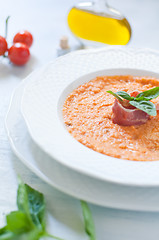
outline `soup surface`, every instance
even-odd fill
[[[129,93],[135,90],[141,91],[145,91],[159,85],[159,80],[157,79],[145,77],[121,76],[102,76],[92,80],[78,87],[67,97],[63,107],[63,118],[68,131],[76,140],[88,147],[96,151],[110,156],[129,160],[144,161],[148,161],[159,160],[159,113],[156,117],[151,117],[145,124],[137,126],[122,126],[112,123],[112,107],[114,103],[114,97],[106,92],[108,90],[115,92],[122,90]],[[159,97],[153,100],[154,103],[159,102]]]

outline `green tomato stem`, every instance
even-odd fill
[[[8,31],[8,23],[10,16],[8,16],[5,23],[5,39],[7,39]]]

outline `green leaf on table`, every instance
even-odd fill
[[[12,212],[6,216],[7,224],[7,229],[12,232],[16,234],[21,234],[21,233],[30,231],[32,229],[32,225],[30,225],[30,220],[29,220],[27,215],[23,212],[17,211],[13,211],[15,212]]]
[[[153,88],[149,90],[142,92],[137,95],[135,99],[136,100],[140,98],[140,100],[146,100],[147,98],[148,101],[156,98],[159,96],[159,87],[154,87],[156,88]]]
[[[22,232],[18,234],[16,234],[8,230],[7,231],[7,226],[4,228],[6,228],[5,232],[1,233],[1,230],[0,233],[0,240],[39,240],[43,235],[43,231],[42,233],[38,231],[40,230],[36,229],[35,229],[31,231],[27,232]]]
[[[17,236],[12,232],[8,230],[7,225],[5,228],[4,226],[1,230],[0,228],[0,240],[12,240],[17,239],[15,237]]]
[[[45,225],[45,203],[43,194],[35,190],[26,184],[24,184],[19,178],[19,185],[17,193],[17,205],[19,210],[12,212],[6,216],[7,225],[0,230],[0,240],[39,240],[43,237],[51,238],[57,240],[64,240],[60,238],[50,234],[46,232]],[[95,229],[93,220],[91,212],[86,202],[85,201],[81,201],[82,208],[84,220],[85,230],[90,240],[96,240],[95,233]]]
[[[43,235],[43,233],[40,233],[38,229],[35,229],[31,231],[26,233],[25,232],[17,235],[18,234],[14,234],[10,232],[10,236],[9,234],[7,235],[3,235],[1,236],[0,234],[0,240],[40,240],[40,239]]]
[[[45,227],[46,227],[45,222],[45,203],[43,194],[37,191],[26,184],[23,183],[19,177],[19,184],[17,194],[17,205],[19,210],[17,211],[12,212],[6,216],[6,219],[7,225],[1,229],[0,230],[0,240],[40,240],[42,236],[43,237],[47,237],[58,240],[64,240],[60,238],[47,233]]]
[[[43,236],[43,232],[40,232],[37,228],[29,232],[25,233],[24,233],[20,235],[19,236],[16,240],[41,240],[39,239]]]
[[[151,102],[149,101],[137,101],[139,102],[135,101],[130,101],[129,103],[133,106],[143,111],[152,116],[156,116],[157,114],[155,105]]]
[[[43,230],[45,229],[45,203],[43,194],[35,190],[29,186],[25,184],[25,187],[28,195],[28,199],[29,211],[32,218],[33,223],[40,229]]]
[[[19,177],[18,181],[19,179],[19,184],[17,194],[17,204],[19,211],[21,211],[27,214],[30,219],[31,219],[29,209],[28,200],[28,196],[25,185],[21,180]]]
[[[87,203],[86,202],[81,200],[82,211],[83,213],[84,220],[85,230],[87,234],[88,235],[90,240],[96,240],[95,232],[95,228],[93,218],[90,210]]]
[[[43,194],[35,190],[26,184],[24,184],[21,180],[18,188],[17,203],[19,210],[27,214],[28,218],[31,219],[32,222],[38,229],[43,230],[45,229],[45,205],[44,198]]]
[[[125,99],[130,101],[134,99],[134,97],[131,97],[127,92],[123,91],[120,91],[116,92],[116,94]]]

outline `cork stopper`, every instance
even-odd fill
[[[61,49],[69,49],[68,41],[68,37],[66,36],[62,36],[60,40],[60,45]]]

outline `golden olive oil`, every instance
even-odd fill
[[[68,15],[68,24],[70,29],[74,35],[80,38],[99,42],[112,45],[125,45],[129,42],[131,35],[131,30],[130,26],[128,22],[125,18],[121,19],[117,19],[105,16],[104,16],[74,7],[70,11]]]

